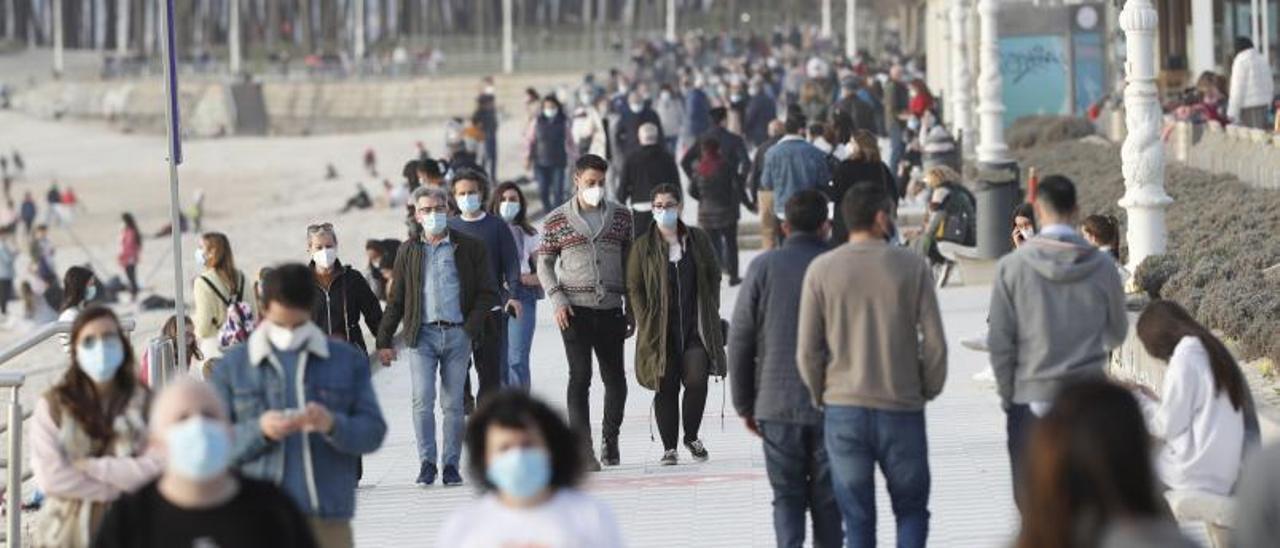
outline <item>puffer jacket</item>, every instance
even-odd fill
[[[1228,117],[1233,120],[1239,119],[1241,109],[1269,105],[1274,96],[1274,86],[1270,66],[1256,48],[1251,48],[1236,55],[1232,65],[1228,102]]]
[[[670,293],[674,288],[669,276],[668,260],[669,246],[658,230],[649,230],[637,239],[631,250],[627,265],[627,282],[629,301],[632,305],[636,320],[636,343],[635,366],[636,378],[641,386],[656,391],[660,385],[671,355],[668,348],[669,318],[677,317],[678,311],[670,310]],[[697,270],[697,332],[708,355],[710,375],[721,377],[726,376],[726,359],[721,319],[719,315],[721,270],[709,237],[703,230],[680,223],[679,229],[686,247],[685,252],[690,253]]]

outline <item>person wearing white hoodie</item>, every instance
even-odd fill
[[[1274,87],[1272,71],[1268,62],[1254,46],[1251,40],[1245,37],[1237,37],[1235,41],[1236,53],[1232,65],[1228,101],[1228,117],[1234,123],[1253,128],[1270,128],[1267,122],[1271,103],[1274,98]]]

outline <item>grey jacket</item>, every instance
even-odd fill
[[[632,215],[629,209],[609,200],[602,200],[603,222],[599,230],[592,234],[588,224],[581,214],[576,196],[551,212],[544,219],[542,244],[538,251],[537,271],[541,284],[554,308],[569,305],[597,309],[615,309],[623,306],[623,298],[626,294],[625,264],[632,241]]]
[[[1089,244],[1078,235],[1049,236],[1042,233],[999,261],[992,290],[989,318],[988,346],[1000,398],[1004,404],[1051,401],[1064,385],[1084,378],[1103,375],[1108,352],[1122,343],[1127,333],[1127,320],[1121,282],[1112,259]]]
[[[781,248],[761,255],[750,263],[738,296],[730,325],[728,344],[729,377],[734,407],[740,416],[751,416],[757,419],[802,424],[819,424],[822,414],[812,406],[810,393],[801,380],[796,364],[796,342],[800,297],[806,269],[811,261],[830,248],[815,235],[795,234],[787,238]]]

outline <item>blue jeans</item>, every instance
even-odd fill
[[[436,399],[436,375],[439,371],[441,395],[440,405],[443,416],[443,450],[442,461],[445,466],[458,466],[461,452],[464,422],[463,403],[464,386],[471,349],[470,339],[462,328],[422,326],[418,338],[418,348],[406,348],[411,375],[413,418],[419,461],[437,463],[435,407]]]
[[[496,170],[497,164],[497,138],[496,129],[486,133],[484,142],[485,160],[485,168],[490,179],[496,185],[499,180]]]
[[[825,441],[829,456],[835,495],[844,518],[847,548],[872,547],[876,545],[875,468],[877,464],[885,478],[897,526],[897,547],[902,548],[925,547],[927,538],[929,517],[928,502],[931,482],[923,411],[892,411],[850,406],[827,406],[824,413]]]
[[[534,170],[543,206],[544,213],[548,213],[553,209],[563,203],[565,199],[564,167],[544,166],[535,166]]]
[[[669,135],[664,138],[665,144],[668,151],[673,157],[678,157],[678,148],[679,136],[677,135],[675,136]]]
[[[1005,410],[1006,417],[1007,449],[1009,456],[1014,499],[1017,505],[1021,510],[1023,480],[1022,475],[1024,471],[1026,457],[1025,453],[1031,430],[1038,419],[1027,404],[1009,404]]]
[[[821,424],[809,425],[767,421],[757,422],[763,441],[766,471],[773,493],[773,518],[777,546],[781,548],[803,548],[805,540],[805,512],[809,511],[813,526],[813,548],[835,548],[840,546],[843,535],[841,513],[833,492],[829,462],[823,439],[823,428]]]
[[[519,298],[522,308],[522,313],[519,318],[509,318],[507,324],[508,334],[507,338],[508,374],[506,385],[527,388],[531,386],[530,373],[530,357],[532,341],[536,325],[537,298],[532,296],[523,296]]]

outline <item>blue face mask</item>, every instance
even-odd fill
[[[674,209],[665,209],[661,210],[654,210],[653,215],[654,219],[661,228],[672,229],[676,227],[678,222],[678,212]]]
[[[468,194],[457,198],[458,208],[464,213],[471,214],[480,209],[480,196],[477,194]]]
[[[499,204],[499,213],[504,220],[511,223],[516,217],[520,211],[520,204],[517,202],[503,202]]]
[[[95,382],[101,383],[112,379],[124,361],[124,354],[123,343],[117,335],[108,335],[93,341],[83,341],[77,345],[77,366]]]
[[[419,221],[427,235],[438,235],[444,232],[447,226],[447,216],[443,213],[428,213]]]
[[[231,459],[231,442],[229,433],[223,425],[202,416],[194,416],[170,427],[165,436],[167,448],[167,466],[178,476],[197,481],[208,480],[227,470]]]
[[[543,448],[519,448],[506,451],[489,463],[486,476],[502,493],[513,498],[523,500],[533,498],[546,489],[550,482],[552,470],[549,455]]]

